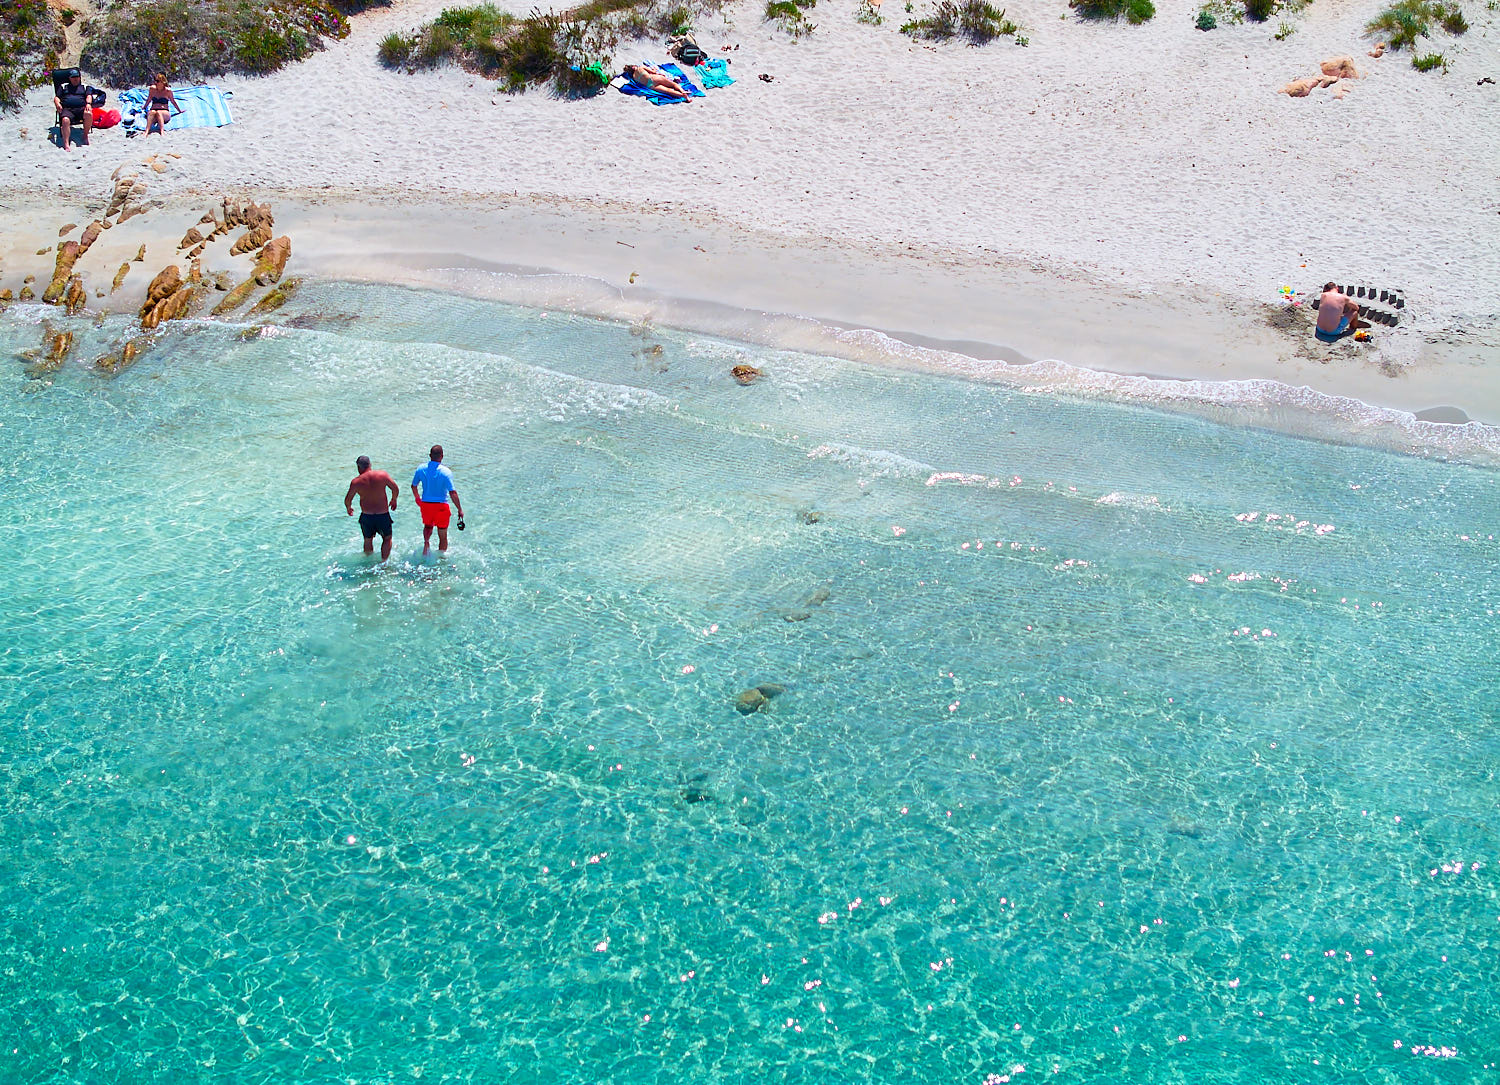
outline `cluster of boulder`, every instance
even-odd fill
[[[241,308],[258,289],[267,291],[250,310],[253,314],[267,313],[283,304],[301,280],[282,278],[292,250],[289,236],[276,236],[271,206],[225,197],[219,206],[206,212],[186,233],[177,247],[183,262],[164,265],[152,279],[137,313],[142,332],[150,333],[166,322],[197,313],[216,289],[225,295],[210,311],[220,317]],[[145,200],[149,187],[139,174],[120,167],[112,177],[114,186],[102,216],[86,225],[76,240],[67,238],[79,225],[71,221],[60,228],[52,276],[40,298],[74,316],[86,309],[89,298],[78,263],[106,230],[148,210]],[[73,346],[73,335],[46,327],[42,350],[30,353],[35,359],[27,374],[44,375],[61,367]],[[204,272],[204,255],[217,240],[237,233],[227,250],[230,257],[251,256],[252,268],[240,282],[229,272]],[[95,360],[96,369],[115,374],[132,364],[150,344],[149,336],[136,336]],[[108,288],[111,295],[120,289],[134,264],[146,261],[146,246],[142,244],[133,259],[121,263]],[[0,307],[13,300],[33,301],[35,276],[28,276],[15,299],[8,290],[0,291]],[[169,168],[165,160],[154,154],[141,163],[159,174]],[[53,251],[44,247],[38,255]]]

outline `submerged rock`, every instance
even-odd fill
[[[233,311],[246,301],[257,285],[270,286],[279,281],[290,254],[291,248],[289,237],[284,235],[269,242],[260,250],[251,276],[228,292],[212,311],[214,315],[221,315]]]
[[[746,364],[740,364],[732,367],[731,372],[732,378],[742,385],[749,385],[764,374],[760,369]]]
[[[714,800],[708,788],[709,779],[707,773],[698,773],[689,778],[681,790],[681,798],[690,805]]]
[[[44,346],[46,350],[45,356],[26,367],[25,374],[29,379],[38,379],[54,372],[63,365],[73,346],[73,333],[68,331],[54,333],[50,327],[44,327]]]
[[[129,367],[138,358],[150,341],[146,336],[126,341],[119,351],[104,355],[96,360],[95,367],[102,371],[113,375]]]
[[[272,288],[249,310],[247,315],[254,316],[274,311],[284,305],[289,298],[302,283],[302,279],[298,277],[292,277]]]
[[[752,688],[740,692],[735,699],[735,708],[741,715],[749,715],[764,708],[770,702],[766,695],[756,688]]]

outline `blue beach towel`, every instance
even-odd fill
[[[214,86],[194,86],[183,88],[173,88],[176,100],[183,112],[174,113],[167,125],[167,131],[203,127],[219,127],[233,123],[227,95]],[[125,115],[123,124],[144,131],[148,93],[146,88],[133,88],[117,95]]]
[[[676,77],[684,90],[694,97],[705,97],[704,92],[688,78],[685,72],[676,63],[666,63],[660,66],[663,71]]]
[[[723,58],[711,58],[696,69],[703,86],[707,88],[720,88],[728,86],[736,82],[728,74],[728,62]]]
[[[638,86],[627,77],[618,89],[623,93],[642,97],[656,105],[679,104],[685,100],[666,95],[656,90]],[[676,64],[664,64],[659,66],[661,70],[676,77],[684,90],[694,97],[705,97],[704,92],[691,82]]]

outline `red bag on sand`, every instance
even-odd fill
[[[121,112],[117,109],[105,109],[95,107],[92,112],[92,121],[93,127],[103,129],[113,127],[121,122]]]

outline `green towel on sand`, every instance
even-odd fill
[[[723,88],[735,82],[728,74],[727,70],[728,62],[722,58],[711,58],[702,65],[698,66],[696,71],[703,86],[707,88]]]

